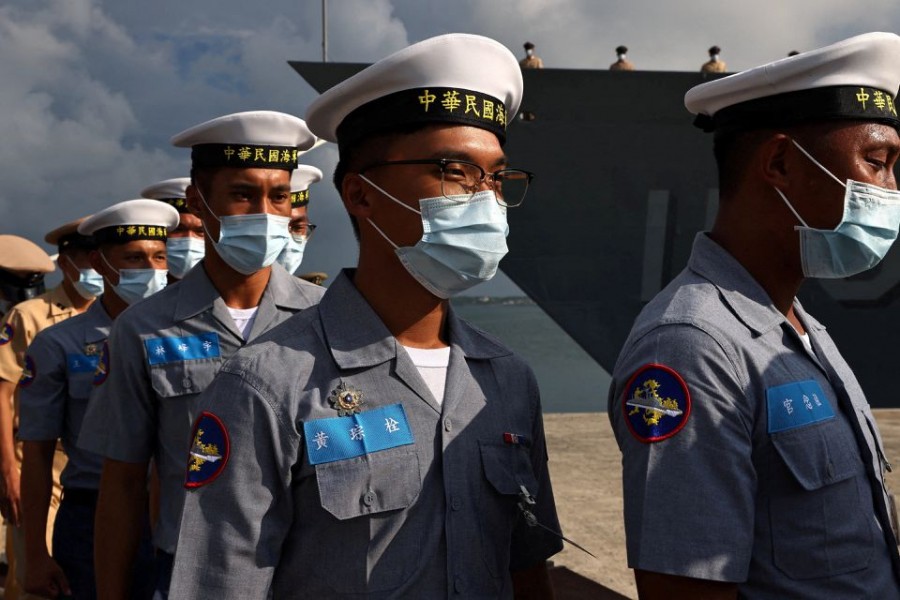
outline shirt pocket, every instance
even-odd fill
[[[407,446],[368,454],[358,457],[316,465],[315,470],[321,508],[335,519],[322,515],[309,524],[316,531],[313,544],[300,554],[309,558],[308,569],[301,568],[302,572],[322,581],[339,595],[361,595],[387,592],[401,587],[418,568],[420,548],[419,536],[395,535],[407,526],[405,511],[417,500],[422,488],[419,459],[414,447]],[[340,557],[341,568],[323,568],[315,563],[315,557]]]
[[[372,453],[350,459],[316,465],[316,476],[322,508],[339,520],[345,520],[388,511],[404,509],[410,506],[420,493],[422,484],[419,473],[418,456],[414,447]]]
[[[210,385],[221,367],[221,359],[203,359],[199,360],[183,361],[159,364],[150,367],[150,375],[151,385],[157,396],[163,398],[168,398],[201,393]]]
[[[93,385],[93,372],[85,373],[81,372],[75,373],[70,372],[67,377],[68,392],[70,397],[76,399],[87,399],[90,395]]]
[[[769,507],[774,562],[778,568],[791,578],[800,580],[834,576],[866,568],[870,564],[873,542],[872,522],[874,518],[871,503],[863,503],[865,482],[864,471],[852,433],[836,419],[772,435],[770,440],[789,474],[789,483],[773,491]]]
[[[484,502],[480,503],[478,514],[482,541],[482,555],[492,576],[497,578],[504,577],[509,569],[510,552],[509,541],[518,520],[523,517],[518,506],[523,485],[533,497],[538,497],[538,482],[533,470],[528,449],[525,445],[511,444],[495,444],[480,442],[480,452],[485,484]]]

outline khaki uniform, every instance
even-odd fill
[[[521,69],[542,69],[544,68],[542,60],[535,55],[533,56],[524,58],[519,62]]]
[[[614,71],[635,71],[635,68],[634,64],[626,59],[620,59],[610,65],[609,70]]]
[[[725,73],[727,68],[725,62],[721,60],[710,60],[701,65],[701,73]]]
[[[7,314],[0,330],[0,378],[12,382],[18,382],[22,372],[27,348],[39,331],[79,314],[61,284],[35,298],[16,304]],[[21,590],[17,575],[24,576],[24,569],[16,564],[16,557],[24,555],[24,533],[21,529],[7,527],[7,554],[9,566],[5,595],[6,599],[26,597]],[[51,545],[53,525],[61,497],[60,475],[66,464],[66,456],[58,446],[54,457],[53,488],[48,519],[47,542]],[[14,431],[18,426],[18,400],[15,401],[13,413]],[[16,444],[16,460],[21,465],[22,453],[21,444]]]

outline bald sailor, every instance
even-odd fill
[[[51,325],[61,322],[86,310],[97,294],[96,275],[90,267],[88,254],[93,248],[93,240],[76,232],[81,219],[57,227],[46,234],[44,241],[58,249],[58,264],[63,275],[62,283],[43,294],[44,274],[54,271],[55,267],[47,253],[35,244],[18,236],[0,236],[0,294],[18,303],[9,311],[0,327],[0,483],[0,511],[12,526],[7,529],[7,555],[10,567],[5,589],[6,598],[28,598],[21,591],[25,573],[24,558],[25,548],[21,522],[20,485],[21,445],[14,443],[14,433],[18,426],[17,402],[15,398],[15,389],[23,370],[26,349],[38,332]],[[54,515],[60,500],[59,476],[65,464],[65,455],[60,451],[55,456],[53,493],[50,511]],[[52,523],[47,532],[48,541],[52,533]]]
[[[109,374],[93,393],[78,444],[80,448],[105,456],[96,521],[95,551],[99,596],[109,598],[127,598],[135,550],[140,534],[140,513],[148,495],[145,482],[149,460],[153,459],[160,476],[160,515],[153,534],[160,570],[158,593],[166,598],[183,499],[184,462],[191,445],[191,425],[197,416],[198,395],[210,384],[221,366],[236,350],[293,315],[317,303],[324,290],[292,276],[275,262],[290,236],[290,175],[297,166],[298,153],[313,146],[315,139],[302,119],[280,112],[252,111],[221,116],[188,129],[172,137],[173,145],[191,149],[192,171],[186,195],[191,212],[200,218],[205,234],[205,257],[180,282],[141,303],[139,309],[126,311],[116,320],[109,337]]]
[[[22,494],[26,543],[26,573],[24,587],[30,593],[52,598],[60,595],[89,600],[96,598],[93,558],[94,520],[103,457],[75,447],[94,381],[106,376],[108,365],[102,350],[114,319],[129,306],[161,290],[166,284],[166,233],[177,226],[179,215],[175,208],[159,202],[143,199],[120,202],[81,222],[78,232],[95,240],[98,248],[91,253],[91,265],[101,276],[105,286],[101,298],[84,313],[41,331],[27,350],[25,371],[19,385],[20,413],[19,439],[23,441]],[[59,439],[69,459],[62,476],[63,495],[53,530],[52,558],[45,539],[50,499],[53,456]],[[136,586],[127,597],[149,600],[153,593],[152,565],[143,564],[136,572]]]
[[[522,74],[513,54],[497,41],[476,35],[450,34],[419,42],[381,60],[323,94],[310,107],[306,115],[313,133],[339,144],[340,160],[333,179],[359,237],[359,265],[335,278],[318,307],[295,316],[231,359],[203,395],[185,472],[186,497],[173,582],[173,598],[189,599],[281,598],[553,598],[545,560],[560,550],[559,527],[549,475],[538,388],[530,367],[497,340],[467,324],[454,313],[448,298],[491,278],[506,252],[507,213],[524,201],[531,173],[510,167],[503,151],[509,115],[515,115],[523,94]]]
[[[294,274],[302,262],[307,242],[316,229],[316,225],[310,223],[308,216],[308,208],[310,200],[310,186],[322,180],[323,174],[318,168],[307,165],[299,165],[292,175],[291,180],[291,219],[289,224],[290,238],[276,260],[290,273]]]
[[[685,104],[703,130],[713,133],[720,180],[720,204],[712,230],[697,235],[688,265],[638,316],[613,371],[608,411],[623,458],[624,511],[628,561],[642,599],[744,598],[749,599],[900,598],[900,564],[892,499],[884,479],[888,463],[876,423],[861,387],[824,326],[804,310],[796,296],[805,279],[838,279],[860,274],[876,266],[892,246],[900,228],[900,198],[893,170],[900,151],[895,95],[900,84],[900,36],[873,32],[694,87],[686,93]]]
[[[141,197],[159,200],[173,207],[178,211],[180,219],[176,228],[168,232],[167,247],[168,281],[173,283],[183,278],[187,272],[202,260],[205,254],[204,230],[200,219],[189,211],[186,198],[186,190],[190,183],[189,176],[164,180],[144,188],[141,192]]]

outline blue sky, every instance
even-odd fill
[[[321,0],[247,2],[234,0],[159,0],[139,3],[92,0],[7,0],[0,9],[0,231],[40,241],[44,233],[60,224],[137,195],[139,190],[154,181],[188,174],[190,152],[169,146],[169,136],[191,125],[225,113],[256,109],[275,109],[302,116],[316,93],[287,65],[287,61],[321,59]],[[548,67],[605,68],[615,59],[613,47],[624,43],[631,48],[630,57],[641,69],[696,70],[710,45],[719,44],[732,71],[783,57],[790,49],[809,49],[869,30],[900,31],[900,5],[890,1],[849,3],[829,0],[734,2],[635,0],[627,3],[602,0],[329,0],[329,56],[332,61],[371,62],[415,41],[445,32],[464,31],[495,37],[520,56],[524,40],[531,40]],[[304,269],[334,272],[355,261],[355,241],[333,188],[325,181],[312,189],[311,216],[320,228],[305,254]],[[306,156],[330,177],[336,158],[335,149],[327,145]],[[516,290],[502,279],[473,292],[508,295]]]

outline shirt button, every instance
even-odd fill
[[[456,576],[454,580],[454,588],[457,593],[465,593],[465,584],[464,580],[462,576]]]
[[[371,507],[374,502],[376,498],[376,494],[372,491],[367,491],[363,496],[362,500],[365,506]]]
[[[191,389],[192,387],[192,379],[189,377],[185,377],[182,382],[183,388],[187,390]]]
[[[445,431],[450,432],[452,429],[452,423],[451,419],[449,417],[445,418],[443,423]]]
[[[460,501],[457,497],[453,497],[451,500],[451,505],[450,503],[451,508],[454,512],[459,510],[461,506],[461,502]]]

